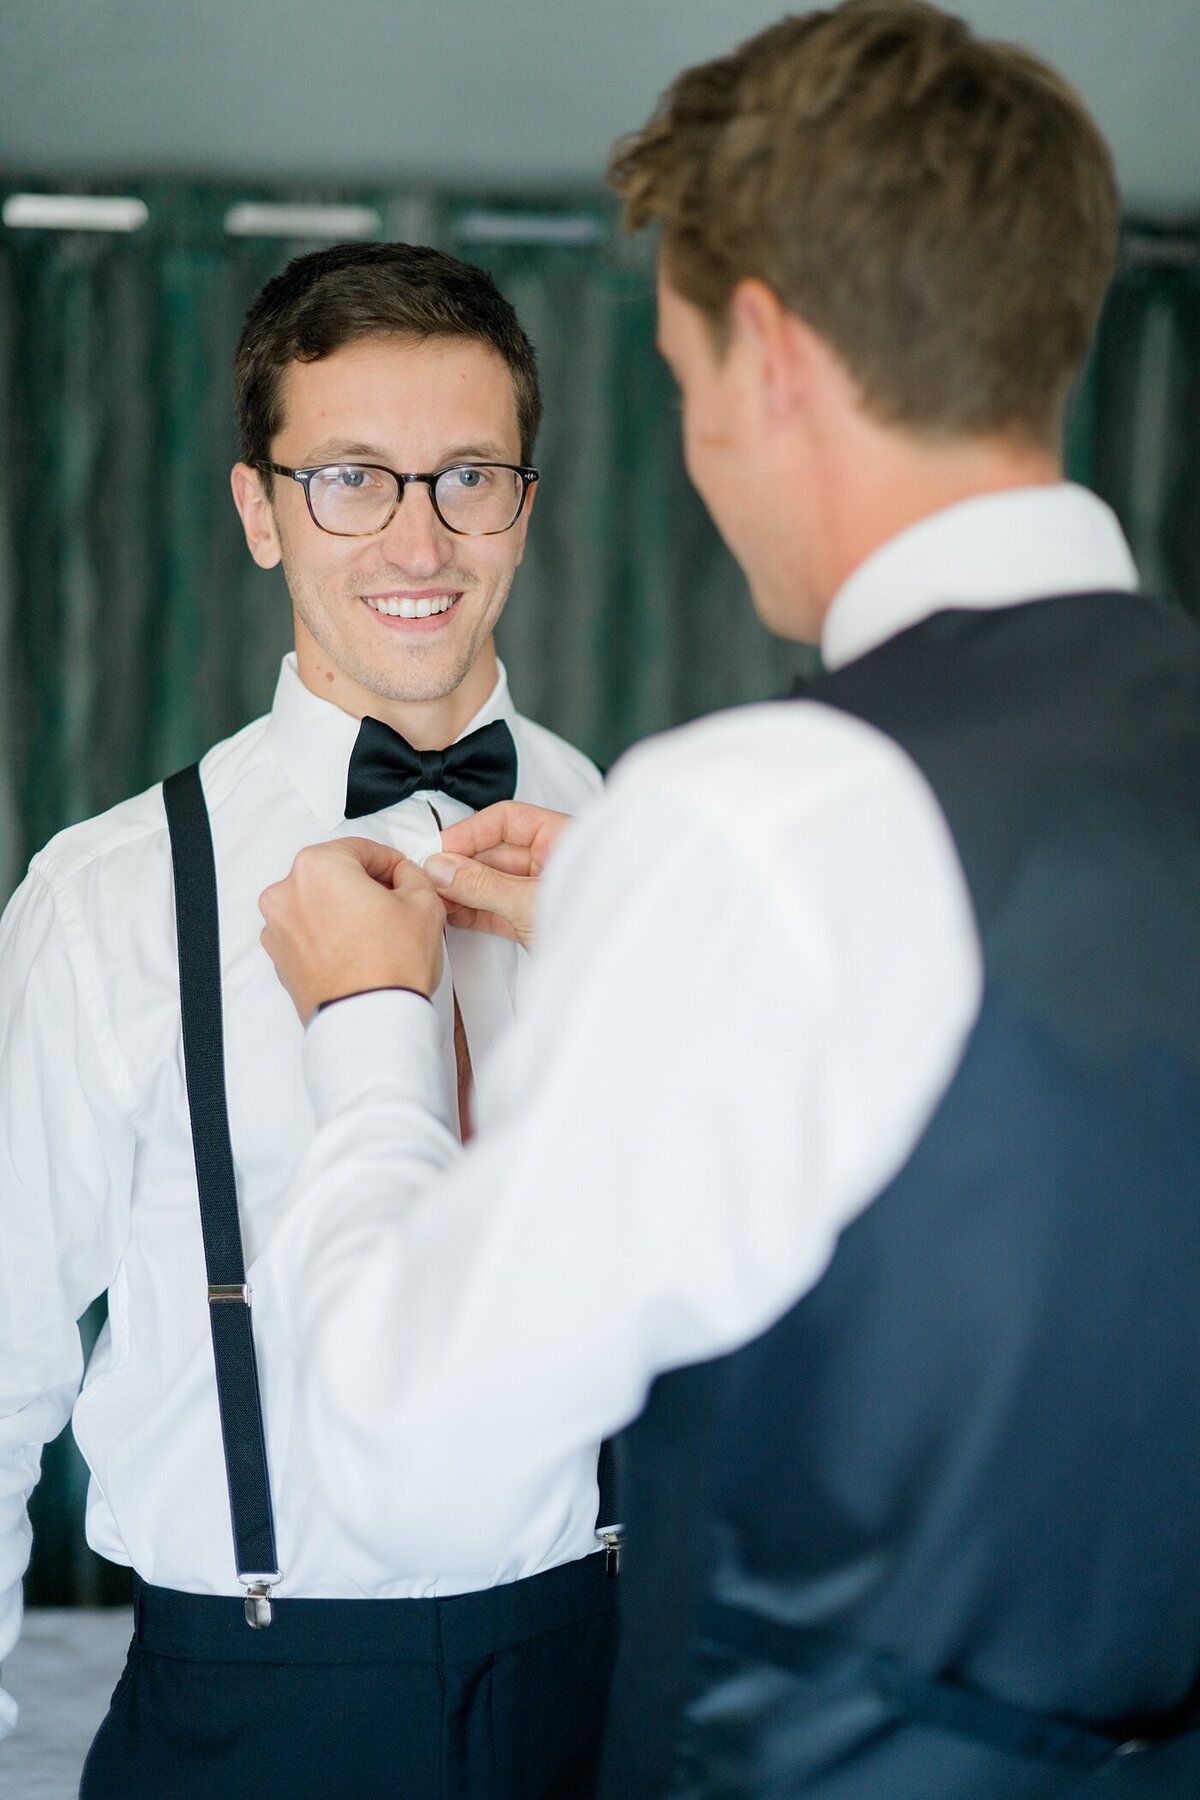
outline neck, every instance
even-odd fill
[[[296,646],[298,672],[303,683],[313,694],[358,719],[371,716],[395,729],[417,750],[443,750],[456,741],[495,689],[499,673],[493,640],[489,638],[462,682],[448,694],[428,699],[393,698],[379,694],[335,665],[297,619]]]
[[[871,554],[909,527],[963,500],[1012,489],[1056,484],[1064,480],[1060,462],[1053,452],[1004,440],[962,440],[936,444],[921,443],[861,420],[825,462],[820,495],[813,498],[821,507],[820,548],[811,575],[821,621],[842,584]]]

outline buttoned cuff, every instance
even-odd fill
[[[439,1021],[434,1008],[424,996],[402,989],[391,988],[363,992],[317,1011],[305,1032],[302,1055],[305,1078],[320,1126],[360,1103],[368,1092],[378,1093],[381,1088],[445,1121]]]

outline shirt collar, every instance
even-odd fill
[[[905,529],[870,555],[838,590],[827,613],[822,634],[822,656],[827,669],[839,668],[938,611],[950,608],[988,609],[1061,594],[1133,590],[1137,585],[1137,571],[1119,523],[1109,507],[1077,484],[1061,483],[985,494],[961,501]]]
[[[266,742],[279,765],[327,832],[344,821],[348,767],[361,722],[335,705],[313,694],[300,679],[294,652],[284,656],[266,729]],[[495,720],[503,720],[512,729],[516,719],[503,663],[498,663],[498,679],[489,697],[460,733],[460,738]]]

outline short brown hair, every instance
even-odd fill
[[[744,277],[760,277],[834,348],[854,376],[867,409],[881,421],[933,437],[1007,435],[1047,446],[1058,442],[1067,392],[1086,350],[1111,272],[1117,243],[1118,205],[1109,149],[1081,100],[1057,74],[1021,47],[977,40],[963,21],[919,0],[845,0],[845,4],[781,20],[726,57],[681,73],[646,127],[616,145],[609,171],[632,228],[661,220],[665,271],[673,288],[705,314],[723,346],[732,289]]]
[[[513,384],[522,462],[530,462],[542,411],[535,352],[512,307],[486,272],[429,246],[375,242],[339,244],[296,258],[263,288],[248,312],[235,357],[235,403],[244,461],[257,467],[269,460],[270,444],[282,425],[281,378],[291,362],[314,362],[363,337],[394,335],[421,340],[440,337],[475,339],[496,351],[508,365]]]

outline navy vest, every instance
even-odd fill
[[[1105,593],[933,616],[805,691],[808,698],[857,716],[892,737],[923,773],[949,822],[972,898],[986,973],[981,1012],[949,1089],[902,1172],[844,1232],[821,1282],[757,1341],[728,1356],[662,1377],[622,1444],[623,1508],[630,1530],[623,1583],[624,1645],[611,1718],[605,1794],[611,1800],[797,1795],[809,1800],[1031,1800],[1060,1795],[1200,1796],[1200,1002],[1200,635],[1181,614],[1141,597]]]

